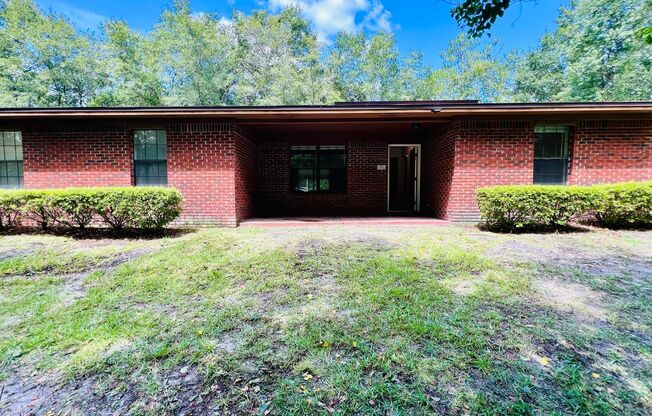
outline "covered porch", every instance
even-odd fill
[[[433,143],[446,132],[448,122],[429,120],[346,121],[329,122],[325,121],[269,123],[243,123],[242,127],[255,146],[255,184],[253,188],[252,213],[241,220],[241,224],[266,223],[247,219],[290,218],[307,218],[299,223],[311,222],[325,223],[324,218],[345,222],[346,218],[356,217],[359,222],[378,217],[398,218],[413,217],[420,218],[437,216],[437,209],[433,199],[446,190],[440,187],[433,173]]]

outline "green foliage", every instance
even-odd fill
[[[16,195],[16,193],[11,191],[0,191],[0,230],[5,230],[20,225],[22,208],[24,205],[24,198],[20,195]]]
[[[516,73],[515,99],[519,101],[597,101],[652,100],[652,45],[645,43],[645,28],[649,27],[652,14],[652,2],[636,0],[576,0],[567,7],[562,9],[558,18],[556,30],[543,36],[540,47],[524,57]]]
[[[479,189],[476,196],[482,218],[488,228],[496,230],[512,231],[517,229],[556,226],[566,226],[572,220],[584,214],[597,205],[600,199],[598,193],[588,187],[560,186],[534,185],[514,185],[512,186],[497,186]]]
[[[602,225],[608,227],[644,226],[652,224],[652,182],[648,182],[636,183],[627,183],[603,185],[598,185],[594,187],[601,193],[601,203],[595,211],[595,215],[598,222]]]
[[[497,186],[478,189],[477,200],[482,218],[488,228],[496,230],[507,231],[547,227],[567,226],[571,220],[582,218],[594,218],[600,224],[607,227],[640,226],[649,226],[652,222],[652,182],[633,182],[627,183],[586,186],[556,186],[534,185]]]
[[[94,224],[100,224],[116,229],[132,228],[137,229],[161,229],[180,215],[182,198],[179,192],[173,189],[149,187],[132,187],[128,188],[76,188],[45,190],[0,191],[0,229],[15,227],[24,219],[30,220],[43,229],[53,225],[83,229]]]
[[[64,17],[51,13],[45,14],[30,0],[9,0],[0,2],[0,106],[81,106],[88,105],[93,96],[104,86],[107,76],[100,63],[99,48],[96,41],[85,35],[78,32]]]
[[[482,46],[477,42],[455,38],[443,56],[444,68],[434,69],[424,64],[422,52],[413,51],[403,57],[391,33],[366,34],[339,33],[331,47],[317,37],[299,9],[290,6],[275,14],[259,11],[248,14],[235,11],[231,18],[192,11],[187,0],[178,0],[162,12],[159,23],[148,33],[133,31],[124,21],[114,20],[105,23],[98,34],[79,30],[61,15],[43,12],[32,0],[1,0],[0,5],[0,106],[8,107],[218,105],[273,105],[330,104],[337,101],[396,100],[475,98],[485,101],[504,101],[511,87],[510,70],[494,52],[494,44]]]
[[[452,11],[459,23],[469,26],[471,39],[464,33],[451,40],[441,55],[441,66],[435,69],[425,64],[421,51],[400,52],[392,33],[339,33],[331,46],[316,35],[298,8],[288,7],[275,14],[257,10],[247,14],[235,10],[230,18],[213,14],[193,12],[188,0],[175,0],[152,30],[142,33],[131,29],[124,21],[110,20],[95,32],[80,30],[63,16],[40,9],[33,0],[0,0],[0,107],[223,105],[322,105],[340,101],[477,99],[483,102],[652,100],[651,1],[629,0],[576,0],[561,11],[556,30],[543,36],[539,48],[526,54],[500,53],[499,42],[484,42],[471,38],[485,32],[513,1],[464,0]]]
[[[493,25],[498,17],[502,17],[504,13],[510,5],[520,1],[504,0],[464,0],[450,11],[459,25],[468,27],[468,33],[473,37],[477,37],[481,36],[489,30]]]
[[[441,55],[443,63],[442,69],[433,72],[431,76],[438,77],[443,81],[444,89],[444,99],[477,99],[483,102],[505,102],[511,100],[513,85],[513,68],[510,63],[516,59],[512,56],[502,56],[496,53],[499,42],[493,42],[482,46],[478,40],[469,38],[461,34],[450,42],[447,48]]]

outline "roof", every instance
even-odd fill
[[[652,115],[652,101],[626,102],[577,102],[555,103],[482,103],[472,100],[460,100],[458,101],[398,101],[340,102],[332,105],[272,106],[216,106],[168,107],[84,107],[62,108],[0,108],[0,119],[113,118],[150,118],[155,117],[175,118],[179,117],[194,118],[213,118],[255,120],[345,119],[362,118],[371,120],[376,119],[444,118],[456,116],[497,115],[509,116],[514,115],[533,115],[612,114],[616,115],[629,114]]]

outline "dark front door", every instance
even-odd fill
[[[408,212],[418,211],[418,183],[419,179],[418,175],[419,171],[418,162],[418,147],[414,145],[397,146],[393,145],[389,147],[389,196],[388,207],[389,211]]]

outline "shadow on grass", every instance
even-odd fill
[[[175,238],[196,232],[197,230],[193,228],[171,228],[144,230],[142,229],[124,229],[102,228],[87,228],[83,229],[77,228],[72,228],[56,227],[45,229],[34,227],[17,227],[5,230],[0,230],[0,235],[49,235],[69,237],[75,239],[83,240],[88,239],[148,239]]]
[[[594,227],[583,224],[575,224],[564,226],[560,226],[544,225],[546,226],[530,225],[516,228],[491,226],[484,223],[482,223],[477,226],[481,231],[504,234],[555,234],[553,233],[561,234],[586,233],[594,231]]]

